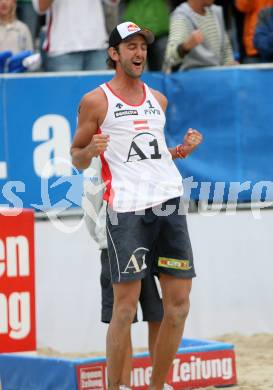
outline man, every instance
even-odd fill
[[[226,32],[222,9],[220,6],[213,5],[214,0],[189,0],[182,4],[175,9],[171,16],[170,32],[165,55],[164,69],[167,73],[173,70],[184,70],[192,68],[212,66],[231,65],[235,64],[231,46],[228,36]]]
[[[171,157],[184,158],[195,149],[203,138],[198,131],[190,129],[184,138],[184,143],[169,151],[164,138],[165,112],[168,100],[159,92],[148,88],[140,79],[145,67],[147,52],[147,45],[153,43],[154,37],[152,32],[141,28],[131,22],[124,22],[116,27],[109,36],[109,63],[115,67],[116,73],[112,80],[87,94],[83,97],[80,107],[78,126],[71,149],[73,164],[80,169],[88,168],[91,158],[100,155],[103,164],[102,175],[106,185],[104,199],[108,202],[107,225],[108,250],[114,294],[113,315],[108,329],[106,350],[109,381],[109,389],[115,390],[119,388],[122,369],[126,354],[126,347],[141,288],[141,279],[145,277],[147,270],[146,255],[155,249],[158,254],[157,262],[152,265],[154,272],[159,274],[163,298],[164,315],[155,344],[150,390],[162,390],[168,372],[180,342],[189,308],[189,297],[192,279],[195,275],[190,242],[185,217],[179,210],[181,196],[183,192],[182,179]]]

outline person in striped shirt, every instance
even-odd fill
[[[165,55],[164,70],[168,72],[175,70],[182,70],[199,67],[230,65],[236,64],[233,54],[231,45],[225,27],[222,8],[213,4],[214,0],[189,0],[177,7],[173,12],[171,16],[170,32]]]

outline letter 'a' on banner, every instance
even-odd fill
[[[22,210],[19,214],[11,211],[0,209],[0,353],[31,351],[36,350],[36,327],[35,304],[35,274],[34,251],[34,214],[32,210]]]

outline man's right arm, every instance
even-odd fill
[[[47,11],[51,6],[54,1],[55,0],[32,0],[32,2],[33,6],[36,11],[37,12],[42,14],[43,13]]]
[[[106,114],[107,106],[103,93],[98,89],[85,95],[80,103],[78,115],[78,126],[72,143],[71,150],[72,162],[75,167],[79,169],[84,169],[88,168],[93,157],[98,156],[106,150],[110,136],[96,133]]]

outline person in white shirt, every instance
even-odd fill
[[[106,52],[108,36],[106,31],[104,15],[101,0],[82,0],[78,1],[72,0],[32,0],[34,8],[39,14],[47,14],[46,36],[43,47],[47,53],[46,70],[51,71],[63,71],[102,70],[106,69]]]

